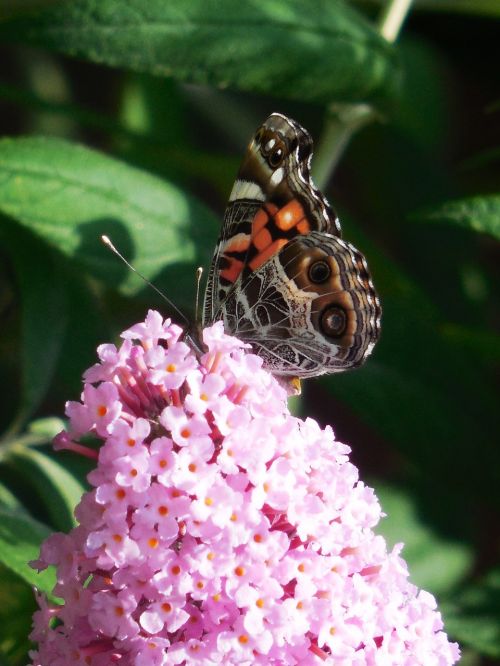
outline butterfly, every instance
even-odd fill
[[[364,257],[355,247],[342,239],[340,222],[327,200],[311,181],[310,170],[313,146],[311,136],[299,123],[279,113],[273,113],[260,126],[248,147],[231,193],[208,276],[202,315],[203,327],[221,319],[226,331],[251,345],[269,370],[279,378],[305,378],[341,371],[361,365],[372,350],[380,335],[381,306]]]

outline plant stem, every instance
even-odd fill
[[[469,14],[477,16],[494,17],[500,17],[500,3],[496,0],[414,0],[414,6],[415,10],[430,12]],[[368,5],[387,5],[386,0],[355,0],[355,4],[363,6]]]
[[[313,173],[314,179],[320,189],[324,189],[329,181],[351,138],[361,128],[372,121],[376,115],[371,106],[364,104],[332,104],[327,111],[327,116],[322,135],[314,160]]]
[[[384,9],[379,21],[379,32],[386,40],[392,43],[396,40],[413,2],[413,0],[392,0],[392,2],[388,3]]]
[[[328,182],[344,151],[353,135],[360,129],[375,119],[377,115],[374,109],[370,105],[361,103],[351,104],[337,104],[330,105],[327,116],[322,138],[317,151],[314,164],[314,176],[319,188],[323,189]],[[398,35],[414,0],[392,0],[386,5],[378,23],[378,31],[388,42],[394,42]]]

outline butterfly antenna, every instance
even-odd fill
[[[199,321],[199,299],[201,279],[203,274],[203,267],[198,267],[196,271],[196,288],[195,311],[195,326],[197,330]]]
[[[102,242],[116,255],[117,255],[128,268],[135,273],[150,287],[178,314],[185,323],[189,326],[189,320],[170,299],[132,265],[128,262],[120,252],[116,248],[111,241],[108,236],[102,234],[101,238]]]

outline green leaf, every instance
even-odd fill
[[[6,509],[19,511],[23,511],[22,505],[20,503],[17,497],[2,483],[0,483],[0,506]]]
[[[453,636],[463,644],[475,649],[480,653],[493,659],[500,659],[500,624],[498,619],[500,615],[500,568],[493,569],[481,582],[469,586],[461,593],[453,599],[453,603],[443,604],[442,609],[446,617],[446,627]]]
[[[46,442],[51,441],[65,427],[65,423],[60,417],[46,417],[33,420],[28,427],[28,432],[44,438]]]
[[[68,397],[77,398],[80,394],[82,386],[81,379],[84,372],[89,366],[96,362],[96,347],[104,341],[113,341],[120,342],[114,338],[120,331],[113,319],[104,300],[99,297],[99,292],[91,279],[82,279],[81,275],[70,274],[66,285],[70,296],[68,311],[69,323],[59,366],[55,379],[55,384],[58,391],[59,401],[62,406]],[[125,327],[137,318],[137,314],[129,314],[126,309],[124,323]],[[117,295],[116,298],[127,303],[132,302]],[[139,309],[139,316],[143,316],[144,306]],[[148,307],[151,301],[146,301]]]
[[[0,140],[0,210],[60,251],[79,262],[96,276],[114,287],[118,284],[125,293],[132,293],[143,286],[100,241],[101,234],[107,234],[134,265],[150,279],[162,269],[173,285],[184,293],[194,288],[194,268],[200,263],[208,263],[212,243],[216,237],[217,221],[209,210],[174,186],[130,166],[87,148],[56,139],[23,138]],[[188,285],[182,283],[182,276],[190,277]],[[170,290],[169,294],[174,301],[177,293]]]
[[[76,506],[85,490],[84,486],[58,462],[46,455],[36,450],[26,447],[21,448],[14,445],[9,457],[9,461],[21,470],[26,479],[36,488],[43,504],[46,508],[52,524],[58,529],[65,531],[70,530],[76,523],[73,513]]]
[[[121,158],[178,184],[184,180],[202,179],[218,190],[222,196],[227,196],[228,181],[227,173],[235,174],[239,165],[238,158],[221,152],[216,154],[193,147],[187,141],[194,138],[191,131],[191,121],[187,110],[180,103],[179,83],[151,76],[132,74],[133,83],[137,85],[145,81],[147,92],[141,99],[140,90],[124,85],[124,96],[127,107],[121,122],[108,115],[83,108],[77,104],[48,100],[35,92],[0,82],[0,97],[31,113],[36,111],[42,115],[61,116],[62,122],[73,121],[80,128],[87,128],[107,135]],[[212,98],[197,101],[206,108],[208,103],[214,115],[216,107]],[[214,93],[214,89],[198,88],[196,93],[207,96],[209,90]],[[218,91],[219,98],[224,97],[220,104],[227,108],[227,95]],[[241,129],[241,118],[234,113],[234,124]],[[228,126],[226,117],[224,122],[225,132]],[[248,132],[255,130],[253,124]]]
[[[416,212],[412,217],[428,222],[448,223],[479,232],[490,234],[500,241],[500,195],[483,195],[479,196],[446,202],[436,207]]]
[[[28,583],[49,594],[55,583],[55,576],[53,570],[48,570],[38,573],[28,566],[28,562],[38,558],[41,542],[50,535],[50,530],[45,526],[31,518],[21,513],[0,508],[0,562],[22,579]]]
[[[387,515],[377,527],[377,531],[385,537],[391,547],[400,542],[404,543],[403,557],[409,565],[410,577],[413,583],[439,596],[453,589],[467,574],[473,562],[473,549],[459,542],[444,539],[422,522],[414,499],[408,492],[396,487],[375,483],[375,488],[383,510]]]
[[[30,19],[8,22],[0,26],[0,37],[44,46],[92,61],[195,83],[215,85],[305,101],[326,102],[334,99],[344,101],[377,101],[392,93],[399,80],[395,51],[358,13],[340,0],[256,0],[250,3],[238,3],[233,0],[187,0],[181,3],[176,0],[75,0],[59,7],[42,12]]]
[[[39,406],[51,382],[62,345],[67,321],[66,310],[66,291],[64,279],[57,262],[52,255],[40,242],[24,234],[17,238],[10,234],[9,250],[12,256],[22,300],[22,385],[21,402],[18,413],[10,427],[9,432],[18,431]]]

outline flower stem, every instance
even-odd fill
[[[322,138],[317,151],[314,164],[314,174],[315,180],[320,188],[324,188],[331,176],[351,138],[357,131],[372,121],[377,117],[377,113],[370,105],[362,103],[344,104],[334,103],[329,107]],[[378,22],[378,32],[389,42],[394,42],[398,36],[402,26],[414,0],[390,0],[384,9]]]

